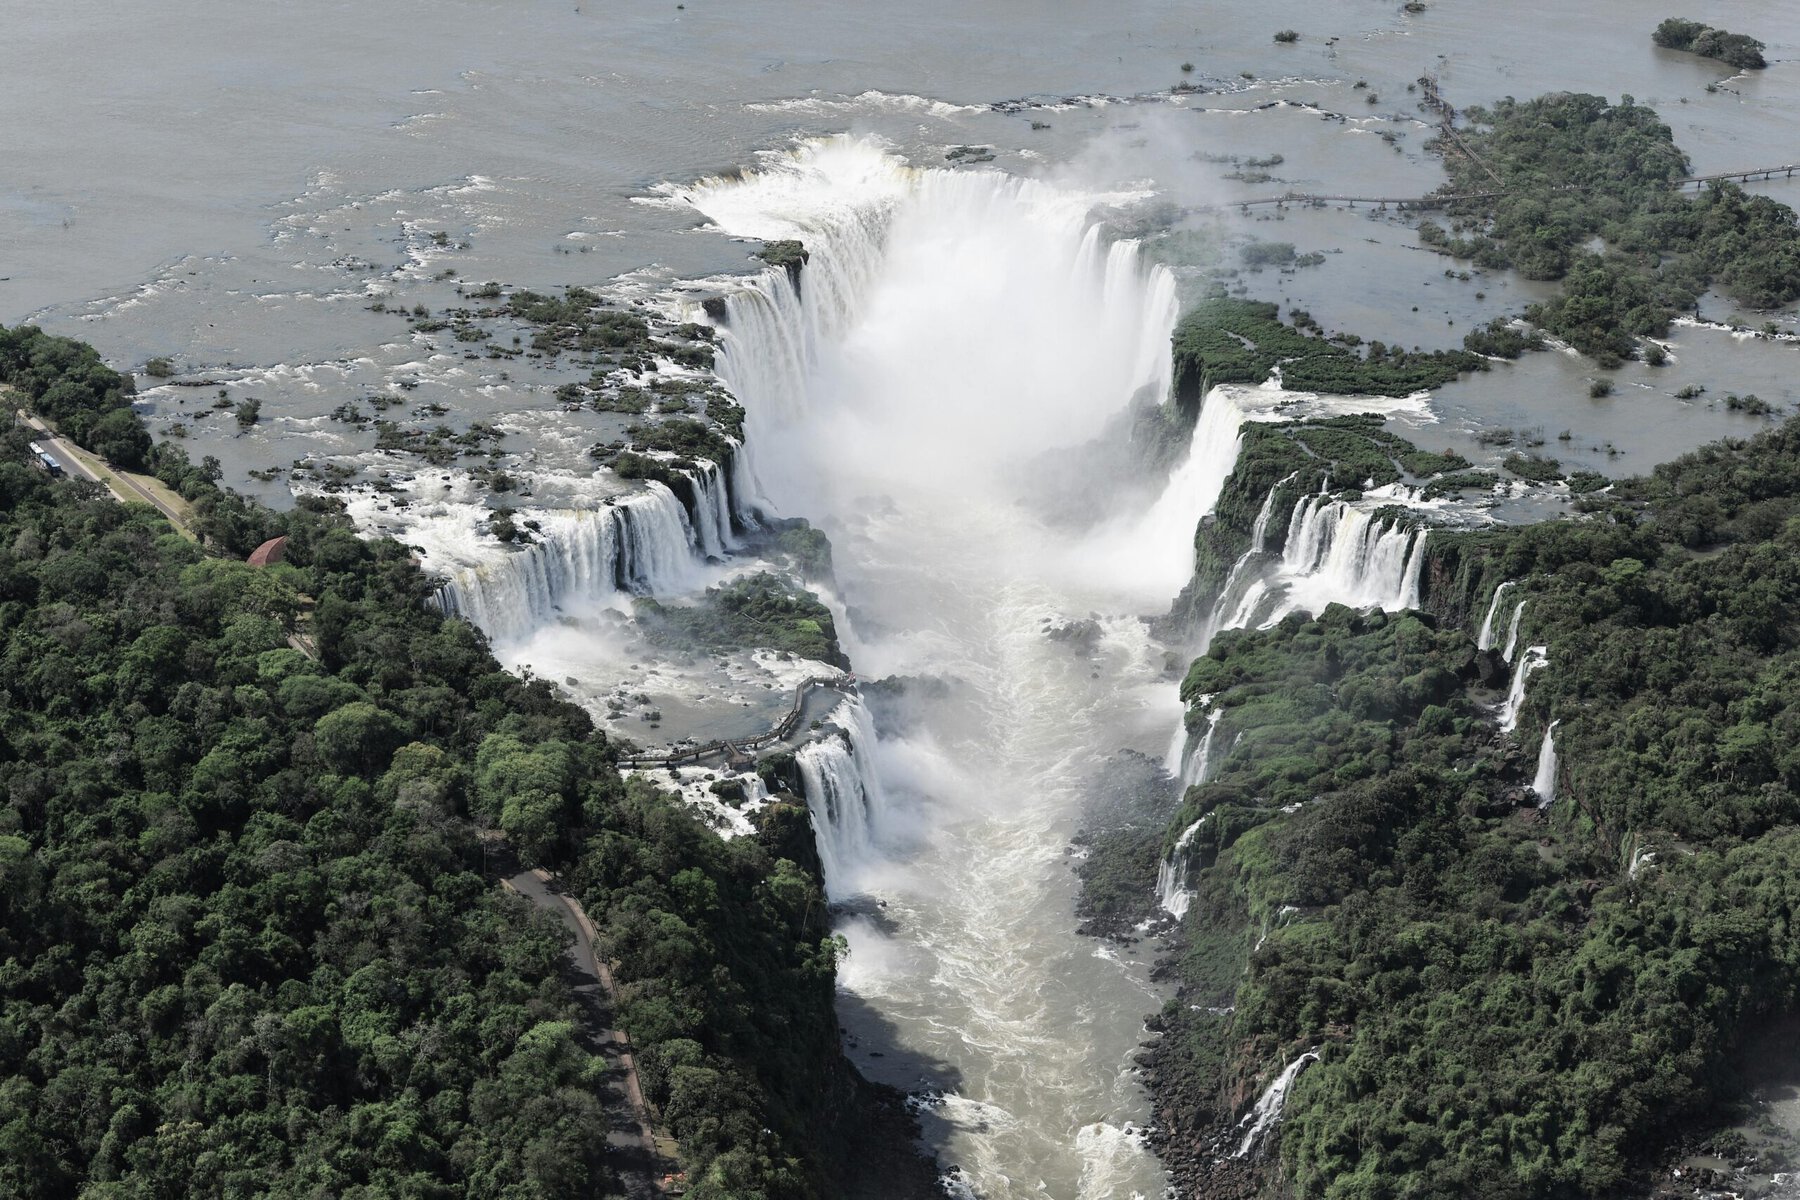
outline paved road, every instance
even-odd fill
[[[40,419],[20,408],[17,412],[18,419],[35,432],[35,439],[59,464],[66,475],[102,484],[119,497],[149,504],[163,515],[180,531],[190,537],[194,536],[185,523],[184,514],[125,473],[111,469],[52,430]]]
[[[671,1168],[658,1152],[628,1040],[613,1024],[613,980],[607,963],[595,952],[597,933],[579,903],[562,891],[559,883],[541,868],[514,873],[504,879],[504,885],[560,919],[576,937],[569,954],[575,974],[588,981],[573,988],[588,1017],[589,1049],[608,1061],[606,1108],[612,1116],[607,1137],[612,1164],[630,1200],[656,1200],[662,1195],[661,1180]]]

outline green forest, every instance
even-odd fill
[[[1189,790],[1159,834],[1140,824],[1097,836],[1086,912],[1100,930],[1125,929],[1155,909],[1151,868],[1195,819],[1206,818],[1191,843],[1193,896],[1171,965],[1180,990],[1160,1015],[1148,1072],[1178,1182],[1340,1200],[1412,1197],[1570,1198],[1625,1194],[1695,1130],[1713,1129],[1741,1092],[1740,1048],[1800,1005],[1800,624],[1800,422],[1750,440],[1716,444],[1583,500],[1584,518],[1432,536],[1420,613],[1293,615],[1269,630],[1221,633],[1183,682],[1190,729],[1221,712],[1208,781]],[[1520,643],[1546,646],[1549,666],[1532,676],[1517,730],[1501,735],[1494,719],[1512,669],[1474,639],[1497,586],[1526,603]],[[1220,503],[1215,559],[1242,546],[1262,497],[1292,469],[1292,440],[1273,430],[1251,442]],[[1236,1159],[1236,1120],[1282,1067],[1309,1050],[1319,1057],[1294,1083],[1273,1159]],[[1561,764],[1553,803],[1541,809],[1531,787],[1543,734],[1552,720]],[[1759,1145],[1760,1170],[1779,1169],[1794,1146]],[[1315,469],[1338,469],[1326,443],[1312,442]],[[1741,1160],[1746,1148],[1723,1135],[1710,1149]]]
[[[1504,100],[1490,108],[1469,108],[1460,141],[1467,154],[1445,146],[1446,196],[1503,191],[1498,197],[1460,199],[1449,203],[1450,229],[1428,221],[1419,230],[1424,243],[1491,269],[1513,268],[1530,279],[1562,281],[1560,294],[1527,310],[1525,318],[1610,367],[1646,352],[1641,339],[1666,334],[1671,318],[1692,308],[1711,287],[1750,310],[1776,307],[1800,298],[1800,225],[1792,208],[1728,182],[1709,183],[1698,192],[1677,190],[1672,183],[1690,174],[1687,159],[1654,109],[1625,96],[1613,105],[1600,96],[1558,92],[1526,101]]]
[[[905,1120],[881,1112],[839,1052],[832,983],[841,943],[831,935],[804,806],[773,804],[759,835],[721,842],[668,797],[618,775],[613,746],[549,685],[502,672],[478,631],[427,604],[433,585],[402,545],[358,537],[334,500],[312,500],[279,514],[217,487],[217,464],[191,465],[178,447],[152,445],[129,405],[133,386],[82,344],[23,327],[0,330],[0,380],[14,388],[0,436],[0,948],[0,1194],[19,1197],[590,1197],[612,1192],[596,1073],[562,967],[569,934],[487,876],[478,829],[500,829],[523,858],[559,871],[596,921],[620,982],[620,1013],[662,1124],[678,1138],[690,1196],[801,1199],[849,1194],[850,1147]],[[182,537],[155,511],[34,470],[11,412],[22,400],[113,461],[151,470],[192,501],[204,548]],[[244,553],[270,535],[288,536],[286,562],[252,568]]]

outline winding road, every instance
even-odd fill
[[[587,980],[572,989],[585,1014],[589,1049],[606,1059],[609,1068],[602,1098],[611,1117],[607,1137],[611,1164],[629,1200],[656,1200],[673,1190],[672,1142],[661,1148],[651,1122],[628,1037],[614,1025],[614,983],[609,965],[596,951],[598,933],[578,902],[564,891],[561,884],[542,867],[506,873],[517,865],[503,839],[490,838],[490,853],[503,857],[502,885],[558,918],[575,936],[569,954],[574,974]]]

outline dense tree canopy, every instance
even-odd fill
[[[0,421],[0,1006],[0,1193],[23,1198],[244,1196],[587,1197],[608,1192],[598,1072],[562,971],[568,934],[486,878],[477,827],[498,826],[526,858],[558,867],[580,892],[617,964],[623,1021],[643,1059],[646,1087],[681,1146],[694,1197],[804,1198],[833,1192],[826,1179],[848,1163],[860,1084],[840,1055],[831,998],[839,942],[830,935],[804,808],[776,805],[762,835],[722,843],[665,793],[620,779],[608,741],[549,685],[502,672],[478,631],[429,607],[432,584],[398,543],[361,539],[328,501],[277,514],[219,490],[206,470],[159,446],[146,463],[193,498],[205,548],[182,538],[153,510],[33,469],[10,411]],[[128,384],[80,345],[24,329],[0,331],[0,376],[99,450],[111,434],[140,445]],[[252,568],[241,554],[275,532],[289,537],[285,564]]]
[[[1507,99],[1488,109],[1470,108],[1461,140],[1473,155],[1445,154],[1448,195],[1491,193],[1497,174],[1502,196],[1450,203],[1451,231],[1429,221],[1420,228],[1424,242],[1491,268],[1513,268],[1530,278],[1563,281],[1562,293],[1527,311],[1527,318],[1603,362],[1614,364],[1637,353],[1641,338],[1665,334],[1671,319],[1716,285],[1746,307],[1765,309],[1800,300],[1800,227],[1792,208],[1728,182],[1710,183],[1699,194],[1677,192],[1670,183],[1689,174],[1687,160],[1654,110],[1627,97],[1612,105],[1600,96],[1559,92],[1523,102]]]
[[[1160,857],[1192,822],[1195,897],[1182,927],[1181,996],[1167,1008],[1152,1071],[1159,1109],[1175,1147],[1224,1129],[1283,1064],[1312,1049],[1320,1059],[1295,1082],[1277,1150],[1280,1174],[1297,1196],[1343,1198],[1415,1196],[1579,1197],[1618,1194],[1665,1154],[1671,1138],[1716,1115],[1738,1086],[1732,1054],[1747,1035],[1800,1004],[1800,753],[1800,424],[1707,448],[1587,501],[1588,519],[1477,533],[1434,533],[1423,614],[1292,616],[1271,630],[1221,634],[1184,683],[1192,721],[1219,709],[1214,768],[1186,797],[1156,845]],[[1517,733],[1499,735],[1492,716],[1513,670],[1473,638],[1500,581],[1526,603],[1521,642],[1548,646],[1549,667],[1533,676]],[[1228,484],[1220,512],[1241,523],[1286,466],[1275,433]],[[1554,801],[1540,811],[1530,785],[1546,726],[1554,719],[1561,762]],[[1147,881],[1103,893],[1125,923],[1147,914]],[[1199,1175],[1243,1169],[1215,1153],[1184,1168]]]

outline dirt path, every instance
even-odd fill
[[[593,982],[578,985],[574,990],[587,1016],[592,1050],[605,1058],[612,1069],[608,1072],[609,1110],[618,1115],[609,1128],[608,1139],[613,1166],[630,1200],[654,1200],[666,1194],[665,1181],[673,1170],[673,1141],[658,1138],[652,1125],[627,1035],[614,1024],[615,987],[610,967],[596,951],[598,933],[578,902],[564,892],[560,883],[542,868],[514,872],[515,862],[502,867],[502,885],[560,919],[576,937],[569,954],[577,974]]]

